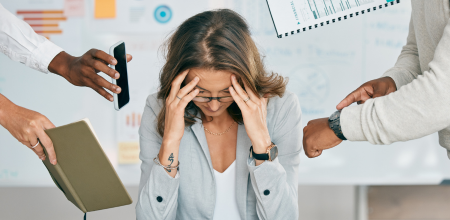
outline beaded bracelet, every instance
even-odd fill
[[[175,167],[165,166],[160,163],[159,159],[159,155],[158,153],[157,158],[156,156],[153,160],[155,163],[156,164],[164,168],[164,169],[171,170],[177,169],[178,170],[180,163],[178,160],[178,165]]]

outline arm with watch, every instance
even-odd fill
[[[322,118],[309,121],[307,125],[303,130],[304,137],[303,138],[303,147],[306,155],[310,158],[317,157],[321,155],[322,151],[339,145],[342,141],[346,139],[341,129],[340,121],[340,117],[341,111],[337,111],[328,118]]]
[[[274,123],[266,123],[266,113],[267,99],[254,96],[249,92],[249,97],[259,106],[251,111],[244,106],[240,106],[243,116],[247,134],[252,143],[250,148],[247,163],[250,175],[250,181],[256,196],[257,204],[256,209],[259,219],[263,220],[268,219],[298,219],[298,167],[300,162],[301,140],[301,109],[297,98],[295,94],[286,92],[284,99],[274,100],[270,110],[275,111],[269,117]],[[236,96],[234,100],[240,100]],[[237,101],[237,104],[244,104]],[[246,89],[247,93],[250,89]]]

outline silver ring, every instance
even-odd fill
[[[37,144],[31,147],[31,149],[33,149],[39,145],[39,139],[37,143]]]
[[[181,98],[177,96],[176,96],[179,100],[183,99]]]
[[[250,97],[249,97],[246,99],[242,101],[246,102],[250,100]]]

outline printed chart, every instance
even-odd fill
[[[267,1],[279,39],[284,35],[286,36],[303,31],[327,24],[353,17],[366,12],[374,11],[381,7],[382,8],[388,6],[388,3],[394,4],[394,0],[269,0]]]
[[[17,13],[18,16],[22,16],[24,21],[28,23],[33,29],[37,33],[44,36],[50,40],[50,35],[59,34],[59,35],[63,33],[63,31],[60,27],[59,23],[62,21],[66,21],[68,19],[64,15],[64,10],[18,10]]]

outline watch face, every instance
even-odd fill
[[[274,147],[270,149],[270,160],[272,161],[276,158],[278,154],[278,150],[277,146],[274,146]]]

